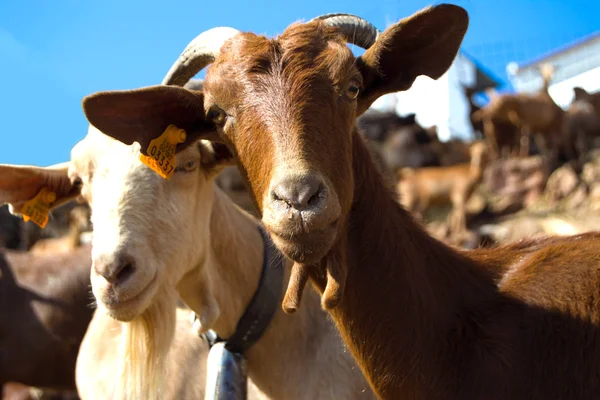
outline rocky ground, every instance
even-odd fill
[[[566,164],[550,173],[543,159],[538,156],[521,159],[498,160],[486,170],[483,184],[471,198],[468,205],[468,232],[456,233],[450,232],[445,221],[449,209],[437,210],[426,217],[428,230],[437,237],[452,244],[470,248],[485,245],[495,245],[525,238],[531,238],[546,235],[569,235],[600,229],[600,149],[589,153],[582,162]]]

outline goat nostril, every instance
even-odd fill
[[[321,180],[312,176],[288,178],[276,184],[271,192],[271,201],[284,203],[288,206],[300,211],[304,210],[308,207],[317,207],[324,197],[324,186]]]
[[[321,192],[322,194],[323,189],[320,185],[319,187],[315,193],[311,195],[307,202],[307,205],[310,206],[316,206],[319,201],[321,197]]]
[[[128,279],[135,271],[135,262],[130,256],[118,256],[114,257],[101,257],[95,261],[94,270],[108,282],[112,284],[118,284]]]
[[[128,261],[120,270],[116,275],[116,282],[121,282],[125,280],[134,273],[135,267],[134,269],[133,263],[129,262]]]

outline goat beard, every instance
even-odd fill
[[[166,381],[166,366],[168,353],[175,333],[176,317],[177,295],[174,290],[163,289],[157,295],[154,301],[142,314],[130,321],[121,323],[120,358],[119,382],[116,388],[116,394],[113,398],[123,400],[143,399],[148,400],[156,400],[164,398],[164,393]]]
[[[289,314],[293,314],[299,309],[301,302],[304,289],[311,275],[319,288],[319,282],[325,281],[322,291],[321,303],[323,310],[330,311],[336,307],[340,302],[344,293],[347,274],[346,252],[347,248],[345,239],[340,239],[336,243],[319,264],[305,265],[297,262],[293,264],[288,286],[283,300],[282,307],[285,312]]]

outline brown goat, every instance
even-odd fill
[[[8,209],[8,206],[0,206],[0,249],[8,248],[9,249],[18,249],[21,243],[20,233],[22,228],[21,225],[23,221],[19,218],[12,215]]]
[[[374,110],[369,110],[357,119],[357,124],[361,129],[361,134],[366,138],[366,142],[382,172],[391,182],[395,181],[394,171],[401,167],[417,167],[435,165],[440,165],[432,142],[433,138],[428,131],[422,128],[415,120],[416,115],[398,116],[395,111],[381,112]]]
[[[448,222],[452,233],[464,232],[466,228],[466,204],[472,194],[483,177],[483,172],[487,163],[487,145],[482,142],[475,142],[471,147],[471,163],[442,167],[432,167],[416,169],[405,168],[398,171],[399,180],[397,187],[401,203],[405,208],[421,217],[430,206],[441,204],[452,204],[452,211]]]
[[[35,387],[75,391],[75,363],[80,344],[92,316],[91,297],[89,290],[91,261],[90,246],[83,246],[70,252],[56,253],[34,254],[27,252],[4,251],[0,255],[0,385],[9,382],[18,382]]]
[[[381,146],[381,157],[385,165],[385,168],[394,171],[399,168],[406,167],[418,168],[419,167],[439,165],[440,163],[438,154],[434,144],[435,137],[431,136],[427,131],[417,124],[400,127],[391,132]]]
[[[482,108],[474,102],[473,97],[477,92],[474,88],[464,86],[463,90],[469,104],[469,121],[472,127],[474,136],[477,139],[484,139],[483,131],[484,133],[483,124],[481,118],[474,117],[474,114],[478,112]]]
[[[553,101],[548,92],[548,87],[554,70],[548,66],[543,66],[541,72],[545,85],[536,93],[503,94],[494,96],[487,105],[472,115],[474,121],[483,120],[484,134],[490,144],[495,157],[501,156],[502,146],[506,143],[510,144],[516,139],[514,135],[506,125],[509,124],[517,128],[520,133],[520,138],[516,141],[520,143],[520,153],[523,158],[529,154],[529,145],[532,135],[540,151],[548,155],[563,146],[565,138],[562,129],[564,111]],[[500,138],[506,134],[507,138]],[[552,154],[554,158],[558,154]]]
[[[584,89],[580,87],[574,87],[574,101],[582,100],[590,103],[594,108],[599,118],[600,118],[600,90],[593,93],[590,93]]]
[[[383,141],[375,141],[369,138],[373,136],[373,132],[377,132],[374,125],[374,118],[371,118],[367,127],[372,133],[364,135],[368,138],[367,144],[372,151],[376,161],[383,171],[391,180],[395,181],[395,171],[401,168],[415,168],[435,166],[447,166],[470,161],[468,144],[458,139],[454,139],[443,142],[439,140],[436,126],[424,128],[414,121],[414,117],[398,117],[405,123],[393,125],[383,119],[381,129],[385,131]],[[359,128],[364,125],[359,117],[358,124]]]
[[[63,237],[39,239],[30,249],[32,253],[36,254],[48,252],[54,253],[59,252],[67,252],[73,250],[81,245],[81,236],[84,231],[89,230],[90,225],[89,218],[89,208],[78,206],[70,210],[68,221],[69,225],[67,233]]]
[[[41,389],[13,382],[10,382],[3,385],[3,395],[2,400],[78,400],[80,399],[76,391],[70,390],[48,389]]]
[[[275,39],[217,28],[196,39],[163,83],[180,84],[212,61],[202,93],[173,86],[157,86],[134,91],[99,93],[84,99],[84,110],[89,121],[104,132],[128,144],[139,141],[143,150],[172,123],[189,133],[181,148],[201,137],[224,142],[236,157],[251,187],[264,224],[278,247],[295,262],[283,307],[292,312],[299,306],[301,290],[309,277],[322,295],[322,305],[329,310],[343,337],[381,399],[592,399],[600,397],[600,254],[600,233],[524,242],[491,250],[458,251],[434,239],[400,206],[385,185],[355,125],[355,119],[382,94],[408,89],[419,74],[438,79],[452,63],[468,26],[468,16],[462,7],[438,4],[387,28],[378,38],[363,20],[330,28],[327,20],[292,25]],[[363,55],[355,59],[345,41],[369,47]],[[219,135],[210,134],[216,126]]]
[[[573,152],[573,158],[583,159],[584,154],[594,146],[594,142],[596,138],[600,137],[600,102],[582,88],[576,87],[574,90],[574,99],[566,113],[565,117],[566,131],[570,140],[571,149],[569,150]],[[600,101],[600,96],[597,97]]]
[[[435,154],[438,160],[439,166],[449,166],[469,162],[471,158],[471,148],[470,144],[460,139],[455,138],[445,141],[440,141],[437,131],[437,126],[433,126],[425,129],[425,130],[432,141],[428,144]]]

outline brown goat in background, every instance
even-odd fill
[[[397,187],[401,204],[422,219],[424,213],[432,206],[443,204],[452,204],[452,211],[449,217],[449,225],[452,232],[457,233],[466,231],[466,206],[467,202],[479,183],[482,181],[483,173],[488,161],[488,148],[484,141],[474,142],[470,147],[471,159],[469,163],[443,167],[430,167],[417,169],[405,168],[398,170],[399,181]]]
[[[477,92],[475,88],[463,86],[463,90],[469,104],[469,121],[471,125],[475,139],[484,139],[484,134],[483,123],[481,119],[473,116],[482,108],[474,102],[473,97]]]
[[[68,252],[46,252],[42,254],[36,254],[6,250],[0,253],[0,385],[9,382],[16,382],[40,388],[75,391],[75,363],[80,344],[93,314],[90,290],[91,246],[83,246]]]
[[[581,162],[585,153],[597,145],[595,142],[600,136],[600,94],[592,95],[580,87],[574,87],[574,98],[565,115],[565,130],[568,135],[570,148],[568,150],[572,152],[572,158],[578,158]]]
[[[76,206],[69,211],[68,218],[68,231],[64,236],[52,238],[39,239],[30,249],[32,253],[36,254],[48,252],[52,253],[61,252],[67,252],[73,250],[81,245],[81,236],[83,232],[90,230],[91,223],[89,219],[89,208],[81,206]]]
[[[563,126],[564,111],[553,101],[548,92],[548,88],[554,72],[553,67],[546,65],[539,69],[544,83],[542,88],[535,93],[502,94],[492,97],[487,105],[473,115],[474,120],[483,120],[484,134],[491,146],[492,153],[496,157],[501,156],[504,151],[500,144],[505,141],[500,138],[507,129],[501,125],[512,124],[520,133],[519,144],[521,157],[526,157],[529,153],[530,142],[532,135],[539,151],[553,159],[558,157],[558,151],[564,147],[565,137]]]

